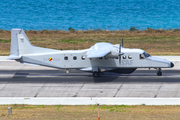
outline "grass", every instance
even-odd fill
[[[0,38],[0,43],[10,43],[11,41],[11,39],[7,40],[3,39],[5,40],[1,39]]]
[[[122,38],[124,38],[124,47],[129,48],[139,48],[144,50],[150,54],[153,55],[180,55],[180,31],[179,29],[169,30],[156,30],[149,28],[143,31],[137,30],[136,28],[132,28],[132,30],[127,30],[111,31],[96,29],[98,30],[77,31],[72,28],[68,31],[52,30],[47,30],[35,31],[33,30],[25,31],[32,44],[36,46],[55,49],[61,50],[60,49],[66,50],[70,49],[73,50],[86,49],[98,42],[108,42],[113,44],[117,44],[121,43]],[[10,53],[10,43],[11,35],[10,31],[2,30],[0,30],[0,55],[9,55]]]
[[[8,116],[8,108],[10,105],[1,105],[0,108],[0,119],[25,119],[29,120],[36,119],[47,119],[76,120],[96,120],[97,118],[98,111],[98,107],[94,105],[84,106],[74,106],[54,105],[55,106],[42,105],[38,106],[34,105],[30,106],[31,105],[19,105],[15,104],[17,105],[11,105],[12,108],[12,115]],[[159,119],[168,120],[179,119],[180,117],[180,113],[179,115],[180,110],[180,106],[175,106],[177,105],[171,106],[154,106],[138,105],[134,106],[122,105],[110,105],[112,106],[106,105],[101,105],[100,108],[100,118],[104,120],[111,120],[109,119],[118,120],[130,119],[149,120]]]

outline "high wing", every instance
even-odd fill
[[[96,43],[95,45],[91,47],[89,51],[86,53],[88,59],[89,58],[94,58],[103,57],[111,52],[113,46],[111,45],[113,44],[107,43]]]
[[[117,58],[124,53],[121,53],[121,46],[119,45],[113,45],[109,43],[101,42],[103,43],[96,43],[94,46],[93,45],[87,53],[86,52],[87,58],[97,58],[106,56],[108,58]]]

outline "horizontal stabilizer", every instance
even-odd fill
[[[21,58],[21,56],[17,56],[13,54],[12,54],[6,59],[9,60],[16,60]]]

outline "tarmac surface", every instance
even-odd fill
[[[82,72],[77,70],[73,70],[68,74],[63,70],[39,66],[35,66],[23,64],[13,61],[0,61],[0,97],[31,97],[35,98],[46,97],[76,97],[74,98],[83,97],[106,97],[125,98],[123,97],[130,98],[134,97],[141,98],[176,98],[180,97],[180,68],[176,67],[168,69],[162,69],[163,75],[161,76],[156,76],[156,70],[154,69],[148,70],[150,69],[137,69],[134,73],[125,75],[125,74],[106,73],[98,78],[93,78],[91,73]],[[175,66],[179,66],[180,62],[174,61]]]

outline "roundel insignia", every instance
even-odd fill
[[[49,60],[50,61],[54,60],[50,57]]]

